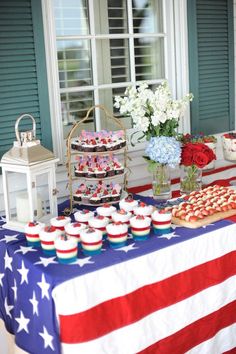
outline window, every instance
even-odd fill
[[[55,20],[57,51],[62,117],[65,137],[71,124],[85,116],[87,110],[94,104],[104,104],[111,112],[113,108],[113,99],[115,95],[122,94],[127,86],[133,83],[145,80],[152,84],[156,84],[165,77],[164,52],[164,41],[166,36],[163,31],[163,16],[162,1],[134,0],[95,0],[91,1],[85,0],[53,0],[54,16]],[[106,128],[102,117],[96,117],[91,119],[90,129]],[[127,128],[131,127],[131,120],[122,118]]]
[[[108,109],[121,119],[127,129],[132,129],[132,123],[129,117],[120,117],[119,112],[115,111],[113,105],[115,96],[123,94],[127,86],[135,85],[144,80],[151,86],[155,87],[164,79],[168,79],[172,88],[173,95],[177,97],[175,81],[176,76],[175,49],[176,37],[174,27],[179,23],[178,31],[184,22],[185,26],[187,21],[174,21],[174,7],[178,7],[173,0],[47,0],[42,3],[46,25],[45,30],[45,35],[49,43],[47,51],[50,64],[48,68],[49,82],[52,81],[50,93],[54,108],[52,115],[60,123],[60,127],[54,124],[54,143],[58,148],[56,152],[61,158],[62,143],[57,141],[65,139],[73,123],[84,117],[91,106],[99,104],[105,105]],[[86,123],[85,129],[92,130],[109,129],[108,123],[102,115],[101,110],[96,110]],[[178,4],[184,5],[186,0],[181,0]],[[188,88],[184,88],[183,92],[188,92]],[[61,106],[56,107],[57,101]],[[181,89],[178,94],[182,96]]]

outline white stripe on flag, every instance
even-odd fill
[[[220,354],[230,350],[236,348],[236,324],[232,325],[222,329],[221,331],[217,333],[215,337],[208,340],[195,347],[189,351],[184,354],[197,354],[202,353],[200,354],[209,353],[220,353]]]
[[[152,284],[198,265],[214,259],[226,254],[236,248],[235,236],[236,232],[236,223],[229,226],[210,232],[189,240],[146,255],[132,259],[126,262],[121,263],[84,275],[58,285],[52,292],[58,314],[67,315],[82,312],[98,304],[113,298],[127,294],[147,284]],[[91,289],[97,289],[97,291],[91,291]],[[178,233],[178,228],[175,232]]]
[[[63,354],[75,354],[79,353],[88,354],[102,354],[106,353],[127,354],[134,354],[144,349],[148,346],[175,333],[188,325],[217,310],[236,299],[236,275],[219,284],[208,288],[182,301],[155,312],[139,321],[127,326],[123,327],[97,339],[84,343],[70,345],[62,343]],[[219,351],[200,352],[201,354],[206,353],[219,354]],[[135,340],[130,340],[132,338]]]

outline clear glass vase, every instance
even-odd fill
[[[162,200],[166,200],[171,198],[171,187],[170,174],[170,170],[168,165],[160,164],[161,165],[157,165],[153,173],[152,189],[153,193],[153,198],[155,199]]]
[[[201,169],[194,165],[190,165],[192,166],[181,166],[180,169],[180,193],[183,194],[188,194],[192,192],[193,191],[197,191],[202,189],[202,169]]]

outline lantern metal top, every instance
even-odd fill
[[[36,140],[36,124],[35,120],[33,116],[29,114],[22,114],[16,121],[15,126],[15,130],[17,141],[15,141],[12,148],[2,156],[1,163],[14,164],[24,165],[27,166],[43,162],[51,159],[55,159],[54,154],[49,150],[44,147],[40,144],[40,140]],[[31,118],[33,126],[32,130],[27,131],[23,132],[19,132],[18,128],[20,121],[24,118]]]

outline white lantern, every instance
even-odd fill
[[[0,165],[2,169],[3,188],[6,217],[6,223],[3,227],[18,231],[22,231],[27,222],[36,220],[41,222],[48,223],[52,217],[57,216],[57,202],[56,177],[55,170],[58,159],[54,156],[52,152],[42,146],[36,138],[36,125],[35,120],[30,114],[24,114],[17,119],[15,126],[15,131],[17,140],[9,151],[3,155]],[[33,128],[32,130],[19,133],[18,126],[22,118],[29,118],[32,120]]]

